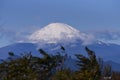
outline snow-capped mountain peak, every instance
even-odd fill
[[[29,40],[36,42],[40,42],[43,41],[49,43],[55,43],[61,41],[72,41],[77,39],[80,38],[80,31],[66,24],[60,23],[52,23],[48,25],[33,33],[29,38]]]

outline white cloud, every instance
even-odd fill
[[[34,26],[30,26],[29,29],[27,28],[22,29],[20,30],[21,29],[17,30],[15,28],[15,30],[11,28],[7,28],[6,26],[5,29],[3,25],[2,28],[0,25],[0,36],[1,40],[0,40],[2,43],[6,44],[11,43],[12,44],[13,43],[20,42],[18,43],[22,42],[20,43],[25,42],[29,42],[28,37],[28,36],[32,34],[32,32],[38,29],[38,27]],[[3,42],[3,41],[4,41],[5,42]],[[8,43],[5,43],[6,42]]]
[[[111,43],[120,44],[120,31],[118,30],[101,30],[103,31],[99,31],[92,33],[95,37],[96,39],[107,43]]]
[[[87,34],[83,33],[79,36],[82,36],[80,37],[83,42],[83,45],[88,45],[94,43],[96,40],[94,35],[90,34]]]

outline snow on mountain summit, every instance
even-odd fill
[[[66,42],[64,41],[71,42],[78,40],[78,39],[83,40],[89,37],[85,34],[83,33],[82,33],[78,30],[66,24],[62,23],[52,23],[48,25],[35,32],[31,35],[30,34],[29,40],[35,42],[41,42],[52,43],[56,43],[61,41],[64,42],[62,41]]]
[[[79,37],[79,34],[81,32],[77,30],[66,24],[60,23],[52,23],[35,32],[29,37],[30,40],[38,42],[40,41],[44,41],[50,43],[54,43],[61,40],[64,40],[69,39],[67,40],[72,39],[78,37]]]

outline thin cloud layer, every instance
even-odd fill
[[[102,41],[106,43],[111,43],[120,44],[120,31],[118,30],[102,30],[100,31],[96,31],[92,33],[95,37],[96,39]]]
[[[29,29],[24,28],[24,29],[19,30],[15,30],[11,28],[10,30],[10,28],[6,28],[4,26],[0,27],[0,38],[1,38],[0,42],[1,42],[5,44],[11,43],[9,44],[16,43],[21,42],[19,43],[24,42],[29,42],[28,37],[28,36],[32,34],[32,32],[33,32],[38,29],[38,27],[32,26],[29,27]],[[6,41],[7,43],[5,43]],[[3,42],[3,41],[4,41],[5,42]],[[4,45],[3,44],[3,46],[4,46]]]

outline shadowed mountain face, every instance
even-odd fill
[[[31,52],[35,54],[32,55],[36,55],[37,54],[38,56],[38,53],[36,49],[36,45],[35,45],[31,43],[15,43],[17,44],[13,44],[5,47],[0,48],[0,58],[3,59],[7,58],[8,56],[8,52],[13,52],[17,55],[21,55],[22,54]]]
[[[80,43],[78,42],[76,43],[72,43],[65,45],[67,44],[45,44],[41,46],[36,45],[38,44],[28,43],[18,43],[11,45],[1,48],[0,49],[0,59],[6,59],[8,56],[8,52],[14,52],[16,56],[17,54],[18,56],[24,53],[27,53],[32,52],[32,55],[37,56],[41,56],[38,51],[39,47],[40,48],[44,50],[50,54],[57,54],[59,51],[63,56],[66,53],[71,57],[71,60],[69,59],[68,62],[70,62],[72,60],[73,61],[71,62],[76,62],[74,61],[73,60],[77,59],[75,58],[75,54],[83,54],[87,56],[86,53],[86,51],[84,49],[85,46],[81,45],[81,41]],[[94,51],[95,51],[96,55],[97,56],[103,58],[103,60],[108,61],[110,62],[108,63],[112,65],[114,70],[118,70],[120,71],[119,69],[120,65],[120,60],[119,55],[120,57],[119,51],[120,53],[120,47],[119,45],[109,44],[110,45],[106,44],[108,45],[104,44],[92,44],[94,45],[89,45],[88,48],[89,48]],[[64,46],[66,52],[64,54],[60,48],[62,46]]]

